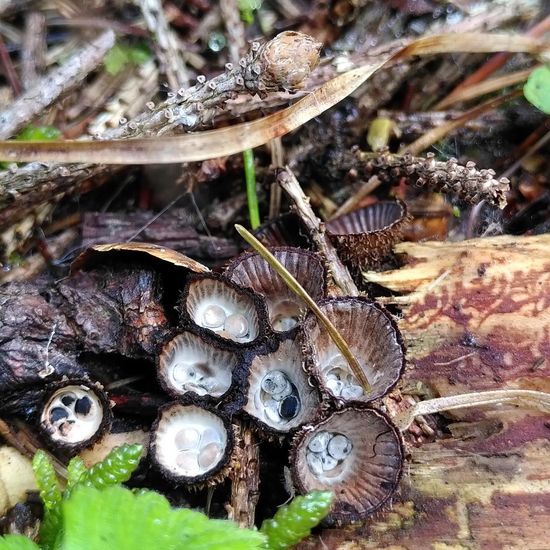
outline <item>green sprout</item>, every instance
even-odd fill
[[[250,223],[252,229],[255,230],[260,224],[260,220],[255,172],[254,157],[252,149],[248,149],[243,152],[244,169],[246,185],[246,189]]]

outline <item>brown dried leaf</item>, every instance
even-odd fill
[[[147,255],[177,267],[182,267],[194,273],[205,273],[210,271],[207,267],[183,254],[167,248],[147,243],[133,242],[128,242],[124,243],[100,244],[89,248],[77,257],[71,266],[71,272],[79,270],[92,262],[98,262],[98,256],[106,253],[119,252],[125,252],[134,253],[137,255]]]

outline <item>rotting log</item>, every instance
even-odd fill
[[[395,248],[405,262],[400,269],[381,273],[365,273],[366,280],[385,286],[400,295],[387,299],[402,308],[403,316],[399,322],[407,344],[408,365],[401,389],[403,393],[422,393],[426,396],[446,396],[486,389],[520,388],[550,391],[550,234],[528,237],[503,236],[455,243],[446,242],[402,243]],[[547,522],[550,517],[550,418],[534,411],[503,406],[498,408],[464,409],[438,416],[434,437],[408,437],[410,456],[399,491],[391,505],[367,522],[343,529],[324,530],[301,544],[300,549],[319,548],[346,550],[373,549],[413,550],[422,549],[507,549],[540,550],[548,547]]]

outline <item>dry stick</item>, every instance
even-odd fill
[[[46,25],[46,20],[44,14],[40,12],[30,12],[25,19],[25,30],[23,40],[21,58],[21,77],[24,89],[27,90],[33,86],[45,67],[46,37],[45,33]]]
[[[488,80],[460,89],[456,94],[441,101],[437,106],[439,110],[443,110],[456,103],[470,100],[486,94],[491,93],[527,80],[529,75],[538,65],[527,69],[518,71]]]
[[[45,76],[39,79],[32,88],[27,91],[6,109],[0,112],[0,138],[5,139],[14,134],[55,101],[64,93],[78,84],[93,70],[101,63],[106,53],[114,44],[115,34],[111,31],[107,31],[95,39],[58,68],[52,70]]]
[[[458,35],[452,34],[425,37],[417,40],[408,45],[379,58],[376,62],[347,72],[326,83],[288,108],[258,120],[215,130],[161,139],[142,139],[86,142],[80,141],[50,142],[0,142],[0,159],[11,161],[29,161],[86,162],[116,164],[140,164],[186,162],[204,160],[237,153],[266,143],[273,138],[285,135],[317,116],[351,94],[375,72],[390,61],[396,61],[406,57],[439,53],[500,51],[505,50],[538,53],[550,50],[550,45],[527,37],[466,33]],[[157,114],[161,118],[171,115],[164,110]]]
[[[511,53],[502,51],[493,56],[478,69],[458,85],[441,101],[434,106],[434,110],[438,110],[442,108],[440,104],[450,101],[465,88],[478,83],[485,79],[504,65],[511,56]],[[533,38],[541,36],[550,29],[550,16],[548,16],[538,23],[524,35]]]
[[[324,226],[314,213],[309,204],[309,200],[303,192],[298,181],[292,172],[288,167],[278,175],[278,182],[293,204],[296,211],[312,238],[317,249],[324,257],[329,267],[329,270],[335,284],[345,296],[357,296],[359,292],[349,272],[339,258],[337,252],[325,233]]]
[[[502,177],[508,178],[519,168],[524,161],[539,149],[547,143],[550,142],[550,131],[543,136],[535,143],[518,159],[507,169],[502,173]]]
[[[522,95],[522,90],[516,90],[487,101],[464,113],[455,119],[431,130],[415,141],[410,144],[402,146],[398,154],[402,155],[406,153],[417,154],[421,152],[446,136],[451,132],[463,126],[466,122],[483,114],[518,96]]]
[[[371,387],[359,363],[351,351],[347,343],[330,320],[322,311],[316,303],[307,292],[282,264],[269,251],[265,246],[241,225],[237,224],[235,226],[237,231],[248,244],[253,247],[264,260],[277,272],[289,289],[305,302],[309,309],[314,313],[318,320],[323,326],[348,363],[353,373],[360,383],[366,393],[371,392]]]
[[[139,4],[146,24],[150,32],[154,34],[155,38],[155,45],[157,48],[157,55],[161,63],[169,85],[174,91],[184,86],[188,86],[189,80],[181,49],[179,45],[177,36],[170,27],[166,19],[161,0],[139,0]]]
[[[438,398],[417,402],[414,406],[395,417],[394,421],[402,432],[407,430],[417,416],[464,408],[508,403],[538,410],[545,413],[550,413],[550,393],[528,390],[513,390],[502,390],[484,391]]]
[[[240,16],[240,12],[237,0],[220,0],[219,5],[222,17],[224,21],[228,37],[229,60],[232,64],[237,64],[246,45],[245,32],[244,24]]]

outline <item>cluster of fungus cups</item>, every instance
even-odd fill
[[[327,522],[341,524],[365,518],[387,501],[396,489],[401,473],[404,453],[399,433],[388,417],[374,406],[397,382],[404,368],[404,351],[398,328],[386,310],[366,299],[356,297],[326,298],[325,271],[321,258],[313,252],[291,247],[274,247],[271,252],[311,295],[347,342],[370,384],[370,390],[365,390],[324,328],[260,255],[254,252],[245,252],[230,262],[223,274],[196,274],[189,277],[179,302],[180,326],[164,346],[156,364],[161,385],[175,400],[161,409],[152,431],[151,454],[161,473],[173,483],[203,486],[219,482],[230,469],[233,444],[231,421],[233,416],[242,416],[261,438],[290,445],[289,464],[294,485],[301,492],[330,489],[334,494],[334,504]]]

